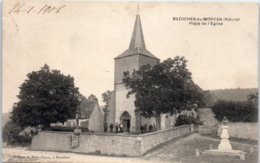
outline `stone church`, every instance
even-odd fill
[[[135,99],[134,95],[132,95],[128,98],[125,98],[129,90],[126,89],[122,81],[124,72],[129,71],[130,75],[134,69],[137,70],[143,65],[149,64],[153,65],[160,61],[159,59],[146,49],[145,42],[142,29],[140,15],[136,15],[135,23],[129,47],[126,51],[119,55],[115,59],[115,73],[114,80],[115,102],[115,121],[123,123],[123,126],[130,126],[130,130],[135,130],[140,124],[139,120],[139,116],[135,114],[135,107],[134,103]]]
[[[110,123],[119,123],[123,124],[123,131],[128,131],[135,132],[140,131],[140,127],[145,124],[150,125],[156,125],[156,121],[154,117],[148,118],[143,117],[139,115],[139,113],[135,112],[136,108],[134,103],[135,101],[135,96],[131,94],[129,98],[127,98],[127,93],[130,92],[126,88],[123,82],[124,72],[132,73],[134,69],[138,70],[141,66],[149,64],[152,66],[161,61],[147,49],[145,43],[141,22],[140,14],[137,14],[136,17],[133,31],[130,43],[129,48],[115,58],[114,90],[112,96],[109,106],[109,112],[107,121],[110,125]],[[176,120],[178,116],[184,114],[188,115],[192,114],[193,116],[198,117],[196,112],[193,108],[191,111],[185,110],[180,113],[172,115],[168,114],[161,114],[160,118],[160,129],[165,129],[174,127]]]
[[[135,68],[136,71],[143,65],[150,64],[151,66],[156,64],[160,60],[156,56],[151,53],[146,47],[142,28],[140,15],[137,13],[136,17],[133,31],[130,43],[129,48],[115,58],[115,63],[114,86],[114,91],[110,106],[110,111],[108,117],[108,123],[122,123],[124,127],[124,131],[130,130],[131,131],[136,131],[140,130],[141,124],[156,124],[154,117],[149,119],[139,116],[135,111],[136,108],[134,104],[135,98],[134,94],[128,98],[126,97],[129,90],[126,89],[123,82],[123,75],[127,70],[131,74]],[[168,117],[167,115],[161,115],[161,128],[166,128],[165,124],[171,125],[170,118],[167,123],[164,119]]]

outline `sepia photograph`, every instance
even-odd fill
[[[258,51],[259,7],[257,3],[191,3],[169,2],[101,2],[93,1],[49,0],[5,0],[3,4],[2,19],[2,162],[38,162],[133,163],[157,163],[161,162],[182,163],[258,163]]]

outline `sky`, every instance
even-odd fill
[[[137,10],[137,3],[79,2],[72,2],[26,1],[20,8],[21,12],[15,13],[17,3],[10,1],[4,3],[3,22],[3,112],[9,112],[14,102],[18,100],[16,96],[19,94],[19,87],[24,81],[29,72],[39,70],[45,63],[49,65],[51,69],[59,69],[63,74],[74,76],[75,84],[83,95],[88,96],[92,94],[96,95],[101,103],[101,94],[107,90],[113,90],[114,74],[114,58],[126,50],[129,46]],[[139,3],[140,13],[146,48],[162,61],[168,58],[173,58],[178,55],[183,56],[188,60],[188,68],[192,72],[193,80],[203,89],[248,88],[258,88],[257,74],[258,61],[258,6],[254,4],[224,4],[164,3]],[[222,26],[203,25],[189,25],[189,21],[173,21],[173,17],[206,17],[239,18],[239,21],[225,21]],[[50,13],[43,14],[44,5],[55,7]],[[59,12],[55,14],[56,8],[61,8]]]

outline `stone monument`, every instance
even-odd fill
[[[219,146],[218,144],[218,149],[211,149],[203,151],[202,150],[202,154],[211,155],[218,155],[235,156],[239,156],[241,160],[245,160],[245,152],[244,152],[240,150],[233,150],[229,140],[229,135],[228,128],[229,130],[228,123],[228,119],[225,117],[224,116],[222,123],[223,121],[223,125],[221,127],[221,133],[220,138],[221,138]],[[197,153],[196,156],[198,156]]]
[[[81,133],[81,129],[79,127],[79,120],[80,114],[78,113],[76,113],[76,128],[74,129],[74,133],[75,135],[79,135]]]
[[[75,127],[74,132],[71,136],[71,147],[74,148],[75,148],[79,147],[80,143],[80,139],[81,129],[79,127],[79,121],[80,113],[76,113],[76,129]]]
[[[226,117],[224,117],[222,123],[223,121],[223,124],[221,128],[221,133],[220,137],[221,139],[220,143],[218,147],[218,150],[223,151],[228,151],[232,150],[232,147],[229,140],[229,133],[228,131],[229,127],[227,125],[228,121]]]

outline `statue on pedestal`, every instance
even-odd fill
[[[229,140],[229,131],[228,133],[229,128],[227,124],[228,124],[228,119],[225,117],[224,116],[222,123],[223,121],[223,124],[221,128],[221,133],[220,138],[221,138],[219,146],[218,144],[218,149],[212,149],[212,144],[210,144],[210,149],[208,150],[203,151],[202,154],[210,155],[211,154],[216,155],[235,156],[239,156],[241,160],[245,160],[245,152],[244,152],[240,150],[233,150]],[[198,156],[200,155],[198,149],[196,149],[195,153],[197,157]]]
[[[228,119],[225,117],[224,116],[222,123],[223,121],[223,126],[221,128],[221,139],[220,143],[218,147],[218,150],[224,151],[228,151],[232,150],[232,147],[229,140],[229,134],[228,130],[229,128],[227,124],[228,124]]]

